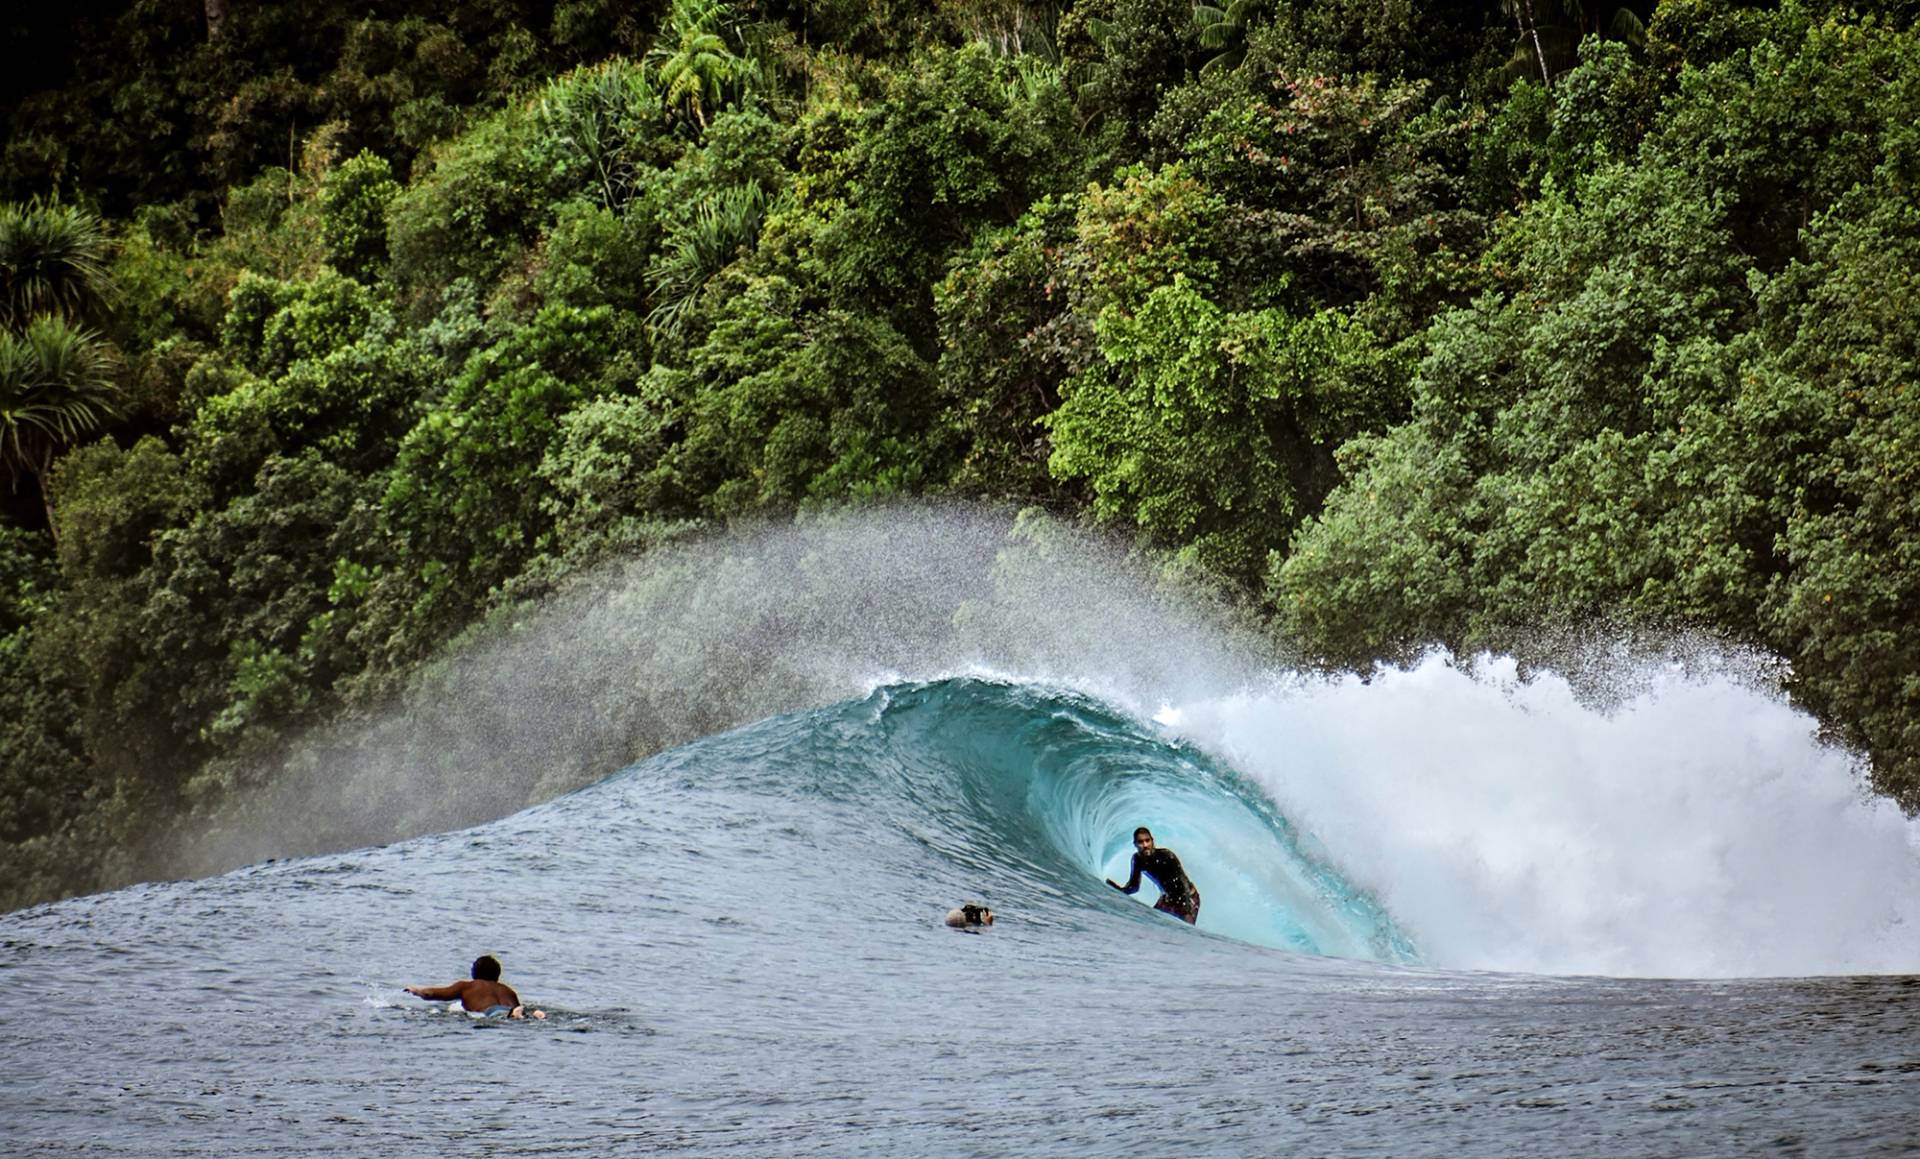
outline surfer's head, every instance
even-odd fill
[[[945,924],[950,927],[964,929],[993,924],[994,916],[990,908],[976,903],[966,903],[949,911],[945,918]]]
[[[1136,829],[1133,836],[1134,845],[1139,852],[1144,853],[1152,852],[1154,845],[1154,839],[1150,830],[1143,826]]]
[[[475,980],[498,981],[501,974],[501,965],[492,955],[483,955],[472,962],[471,975]]]

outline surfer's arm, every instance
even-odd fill
[[[1141,869],[1139,853],[1135,853],[1133,857],[1130,877],[1124,886],[1108,878],[1108,884],[1124,893],[1133,894],[1137,892],[1140,887],[1141,879]]]
[[[418,997],[429,1000],[451,1000],[461,998],[465,983],[456,983],[435,987],[406,987],[405,991]]]

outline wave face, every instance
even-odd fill
[[[1088,907],[1087,883],[1128,877],[1133,828],[1147,823],[1204,886],[1200,928],[1245,942],[1303,953],[1409,962],[1417,952],[1373,899],[1347,881],[1319,850],[1314,850],[1256,787],[1190,744],[1078,694],[975,678],[881,688],[864,700],[808,715],[799,744],[806,766],[831,772],[840,795],[861,802],[873,824],[898,825],[946,857],[949,867],[974,867],[980,875],[975,891],[991,899],[1017,889],[1017,906]],[[1156,891],[1146,880],[1138,897],[1150,902]]]

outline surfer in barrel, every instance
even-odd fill
[[[406,992],[425,999],[441,1001],[458,1000],[466,1011],[483,1014],[505,1014],[512,1019],[523,1019],[530,1013],[534,1019],[545,1019],[546,1013],[539,1010],[527,1012],[514,988],[500,982],[501,966],[498,960],[490,955],[484,955],[474,961],[471,968],[471,979],[436,987],[405,987]]]
[[[1155,909],[1174,916],[1190,924],[1196,924],[1201,902],[1199,892],[1185,872],[1177,856],[1169,849],[1157,847],[1150,829],[1143,826],[1136,829],[1133,837],[1135,848],[1130,877],[1124,885],[1107,878],[1107,884],[1129,895],[1136,893],[1140,887],[1143,873],[1157,884],[1162,894],[1154,904]]]

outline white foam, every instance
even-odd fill
[[[1432,965],[1565,974],[1708,977],[1920,972],[1920,831],[1890,803],[1865,793],[1854,760],[1817,739],[1813,720],[1735,674],[1644,664],[1618,674],[1635,691],[1607,708],[1585,702],[1557,675],[1521,678],[1512,660],[1484,657],[1463,666],[1438,653],[1406,669],[1384,669],[1369,679],[1280,677],[1264,690],[1177,708],[1181,730],[1255,779],[1298,826],[1318,839],[1348,877],[1374,893]]]

